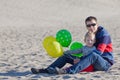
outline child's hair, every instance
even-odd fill
[[[93,37],[91,38],[95,39],[95,34],[92,32],[87,32],[85,35],[84,40],[86,40],[86,37]]]

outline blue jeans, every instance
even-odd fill
[[[99,55],[96,53],[94,52],[90,54],[85,57],[81,58],[79,62],[76,64],[73,63],[73,61],[74,57],[70,55],[64,55],[60,57],[47,68],[51,67],[54,68],[56,67],[61,68],[67,63],[69,63],[73,65],[65,71],[70,74],[74,74],[79,72],[86,68],[92,64],[94,66],[94,70],[97,71],[107,71],[111,65],[111,64]]]

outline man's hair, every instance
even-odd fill
[[[85,25],[87,21],[95,20],[97,23],[97,18],[93,16],[90,16],[86,18],[85,23]]]

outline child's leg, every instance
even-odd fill
[[[72,74],[77,73],[81,71],[86,68],[92,64],[93,64],[95,69],[98,70],[99,70],[103,71],[108,70],[109,66],[110,68],[110,63],[109,63],[105,60],[99,55],[98,54],[93,52],[94,53],[92,53],[84,58],[80,60],[80,62],[72,66],[66,70],[66,72]]]

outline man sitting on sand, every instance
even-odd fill
[[[111,38],[107,31],[101,26],[98,26],[97,20],[96,17],[92,16],[88,16],[90,17],[87,17],[85,21],[86,27],[89,33],[90,32],[91,32],[95,34],[96,41],[94,45],[96,48],[96,50],[95,50],[85,57],[81,59],[75,64],[74,65],[74,60],[65,55],[64,55],[60,57],[54,62],[51,65],[44,69],[41,69],[31,68],[32,73],[36,74],[41,73],[54,73],[52,74],[56,73],[59,74],[61,70],[64,72],[62,73],[66,73],[73,74],[78,73],[86,68],[91,65],[93,65],[94,69],[94,71],[106,71],[112,66],[114,62],[113,53],[112,54],[113,50],[112,45]],[[67,63],[69,63],[73,65],[68,69],[66,71],[62,70],[61,68]],[[54,72],[51,72],[52,71]]]

